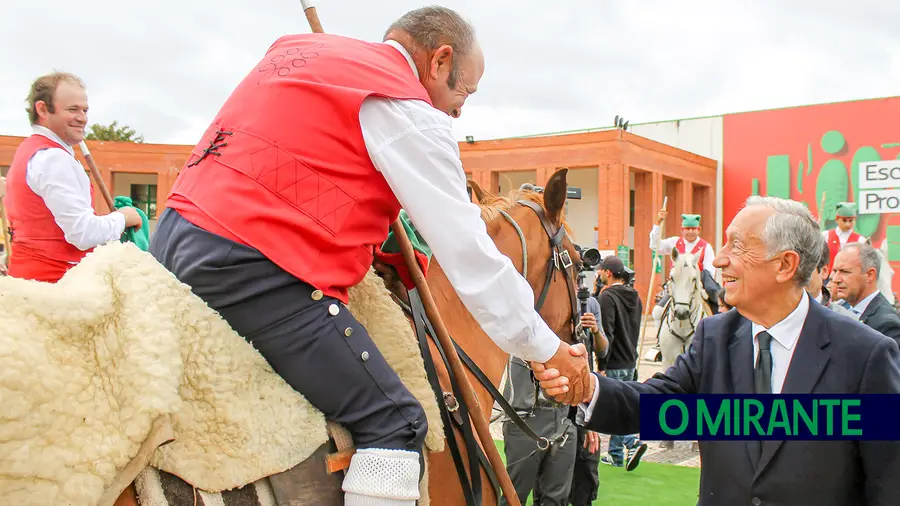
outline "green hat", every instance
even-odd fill
[[[698,214],[682,214],[682,227],[689,228],[695,228],[700,226],[700,222],[701,216]]]
[[[842,202],[837,204],[836,212],[836,216],[846,218],[853,218],[857,216],[857,204],[850,202]]]

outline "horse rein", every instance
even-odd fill
[[[689,315],[687,320],[690,325],[690,329],[687,334],[683,335],[679,334],[673,329],[671,323],[669,326],[669,332],[683,342],[687,342],[687,339],[691,337],[696,331],[696,325],[694,321],[694,317],[695,307],[694,303],[697,296],[693,294],[689,302],[681,302],[677,301],[673,290],[669,288],[671,296],[671,306],[687,306]],[[670,323],[673,318],[677,320],[684,321],[674,315],[674,307],[667,315],[667,319]],[[694,287],[692,293],[696,293],[698,289],[702,291],[702,287],[699,287],[696,277],[693,282]],[[702,304],[698,304],[699,314],[702,315],[703,308]]]
[[[459,383],[447,366],[451,392],[444,391],[438,382],[434,359],[428,348],[428,337],[434,335],[434,331],[424,312],[421,300],[416,292],[408,291],[410,304],[406,304],[394,295],[394,300],[413,320],[428,379],[436,398],[444,401],[439,403],[445,436],[463,489],[466,506],[476,506],[482,503],[480,465],[485,471],[497,497],[501,497],[500,487],[494,471],[475,438],[467,419],[478,414],[469,413],[465,405],[455,399],[460,395]],[[556,271],[563,272],[569,292],[574,326],[573,339],[582,328],[578,316],[578,310],[574,262],[562,243],[565,236],[565,228],[551,225],[542,206],[530,201],[521,200],[516,203],[528,207],[536,213],[551,242],[552,261],[548,267],[544,286],[535,305],[535,310],[539,312],[545,301]],[[551,437],[541,436],[534,432],[479,367],[454,340],[454,346],[461,360],[503,410],[509,418],[524,434],[535,442],[538,450],[545,451],[561,440],[563,445],[567,439],[567,427]],[[516,229],[522,247],[523,261],[522,275],[527,279],[528,265],[527,242],[523,231],[516,221],[505,211],[500,210],[501,215]],[[453,429],[454,424],[461,433],[468,458],[468,472]],[[446,354],[437,339],[431,339],[443,361],[447,365]]]
[[[535,304],[535,311],[540,312],[546,300],[554,275],[558,271],[563,273],[569,294],[573,326],[572,343],[578,342],[576,337],[582,329],[578,307],[574,263],[569,253],[562,245],[566,230],[563,226],[555,227],[547,218],[544,209],[537,203],[526,200],[518,200],[517,204],[530,208],[536,213],[550,241],[552,262],[547,270],[544,285]],[[527,257],[528,259],[527,243],[524,233],[521,228],[512,217],[506,211],[500,210],[501,215],[513,226],[517,233],[522,247],[523,267],[521,273],[527,281],[528,271]],[[571,275],[568,269],[572,268]]]

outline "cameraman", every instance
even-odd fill
[[[642,304],[638,293],[631,285],[633,272],[629,273],[621,259],[615,256],[607,256],[599,267],[600,275],[607,286],[600,295],[599,300],[601,311],[603,329],[609,343],[609,353],[600,359],[599,369],[608,377],[624,381],[636,381],[637,352],[642,312]],[[608,455],[601,458],[601,462],[619,467],[625,465],[628,471],[635,470],[648,446],[633,436],[612,435],[610,439]],[[624,453],[627,448],[628,454],[627,459]]]
[[[577,428],[577,452],[572,477],[569,504],[576,506],[589,506],[597,499],[599,486],[598,468],[600,461],[600,451],[601,443],[599,434],[585,429],[578,423]],[[590,339],[593,343],[584,343],[593,349],[598,360],[607,355],[609,348],[609,343],[603,331],[600,305],[596,297],[601,290],[600,281],[600,275],[596,278],[594,286],[595,290],[593,296],[583,297],[585,293],[590,293],[588,288],[583,286],[584,278],[582,274],[579,289],[579,299],[583,304],[581,320],[582,327],[591,334]],[[579,250],[585,263],[586,268],[591,269],[600,263],[599,253],[596,253],[596,260],[591,259],[587,252]],[[597,363],[591,363],[592,369],[596,369]],[[577,416],[582,415],[580,409]]]

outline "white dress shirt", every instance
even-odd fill
[[[675,247],[680,237],[675,236],[664,239],[660,242],[660,225],[654,225],[650,233],[650,246],[651,250],[655,249],[659,243],[658,253],[661,255],[669,255]],[[707,271],[715,278],[716,272],[716,268],[712,265],[715,258],[715,253],[711,245],[707,243],[705,250],[702,268]],[[698,236],[698,239],[690,243],[685,240],[685,250],[688,254],[693,251],[700,239]]]
[[[114,212],[104,216],[97,216],[93,209],[90,194],[91,182],[83,167],[74,156],[74,150],[49,129],[35,124],[33,128],[34,133],[44,136],[61,145],[65,149],[51,148],[38,151],[29,161],[26,168],[26,181],[30,189],[44,200],[56,223],[64,233],[66,241],[83,251],[120,238],[125,228],[125,217],[122,213]]]
[[[751,367],[755,367],[756,362],[759,352],[758,334],[766,330],[772,337],[770,347],[773,365],[771,381],[772,393],[777,395],[781,392],[797,342],[809,311],[809,298],[805,291],[797,307],[784,319],[768,329],[756,323],[751,324],[754,341],[753,348],[754,352]]]
[[[858,318],[865,312],[868,306],[871,302],[880,292],[876,289],[875,291],[866,297],[861,300],[854,306],[851,309]]]
[[[844,233],[840,228],[834,228],[835,232],[839,239],[840,248],[847,244],[850,235],[853,231],[852,229]],[[823,236],[827,241],[830,230],[822,231]],[[859,243],[863,243],[867,241],[867,238],[860,236],[857,242]]]
[[[809,311],[810,303],[809,296],[804,292],[797,307],[784,319],[768,329],[756,323],[751,323],[751,330],[753,338],[753,362],[749,365],[754,369],[759,352],[758,334],[766,330],[773,338],[770,343],[770,349],[773,364],[771,380],[772,394],[780,394],[802,329]],[[579,410],[586,423],[590,419],[599,395],[598,381],[596,377],[591,377],[595,387],[591,401],[587,404],[583,403],[579,405]]]
[[[373,164],[379,170],[429,246],[461,300],[488,336],[505,352],[528,361],[547,362],[559,348],[560,340],[534,309],[534,296],[530,286],[507,257],[500,253],[488,233],[479,208],[469,200],[458,144],[453,135],[450,116],[419,100],[397,100],[373,96],[364,101],[359,115],[363,136]],[[407,58],[412,72],[418,75],[409,52],[395,42],[387,41]]]

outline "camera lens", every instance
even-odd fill
[[[585,248],[581,253],[582,262],[586,265],[592,268],[598,266],[601,262],[602,258],[599,252],[596,248]]]

